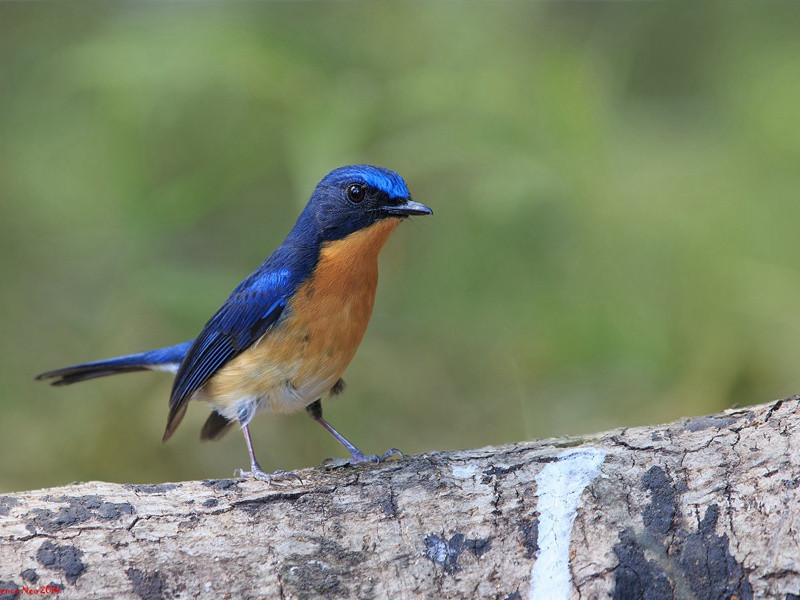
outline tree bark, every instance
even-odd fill
[[[144,485],[93,482],[0,496],[0,591],[59,588],[58,598],[420,598],[698,598],[798,598],[800,591],[800,396],[770,404],[727,411],[718,415],[684,420],[664,426],[623,429],[585,437],[544,440],[456,452],[433,452],[379,465],[336,470],[310,469],[297,472],[303,480],[270,485],[238,479]]]

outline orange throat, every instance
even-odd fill
[[[362,339],[371,316],[378,279],[378,255],[390,235],[399,224],[400,219],[393,218],[380,221],[343,239],[324,244],[320,252],[319,260],[313,274],[298,290],[291,306],[292,317],[315,333],[309,338],[326,347],[326,355],[333,350],[345,360],[342,371],[350,361]]]
[[[316,282],[331,277],[348,280],[355,276],[364,275],[374,270],[377,274],[377,257],[391,234],[402,220],[398,218],[388,218],[377,222],[366,228],[355,232],[342,239],[323,244],[320,254],[319,261],[312,279]]]

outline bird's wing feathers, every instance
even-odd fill
[[[252,345],[273,326],[282,313],[297,284],[288,269],[257,271],[236,288],[229,298],[205,326],[187,353],[176,374],[170,399],[170,410],[165,439],[175,430],[185,410],[185,405],[194,393],[208,381],[222,366]]]
[[[251,298],[243,301],[239,298],[231,298],[209,322],[201,333],[183,361],[175,379],[171,401],[177,403],[190,396],[206,382],[220,367],[240,353],[261,337],[278,318],[286,304],[286,298]]]

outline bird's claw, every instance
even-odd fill
[[[381,462],[389,459],[393,457],[397,457],[397,460],[403,460],[406,456],[402,451],[396,448],[391,448],[385,452],[380,458]]]
[[[242,469],[237,469],[235,473],[236,476],[250,479],[254,479],[266,482],[270,484],[276,483],[285,483],[292,480],[295,480],[300,483],[303,483],[302,479],[295,473],[281,470],[278,470],[272,473],[267,473],[257,467],[253,467],[251,471],[246,471]]]
[[[376,464],[381,463],[393,457],[400,459],[406,457],[398,448],[391,448],[381,455],[371,454],[373,455],[366,455],[362,453],[353,453],[351,457],[346,459],[338,458],[328,458],[323,461],[322,466],[328,469],[334,469],[366,463],[372,463]]]

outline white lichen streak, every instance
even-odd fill
[[[572,584],[569,566],[569,553],[571,534],[580,498],[584,490],[600,473],[600,468],[607,453],[597,448],[576,448],[562,452],[554,462],[546,464],[536,477],[538,502],[538,553],[532,569],[530,595],[531,600],[557,600],[571,598]]]
[[[454,465],[452,468],[452,474],[454,478],[461,479],[473,479],[478,472],[478,468],[474,465]]]

